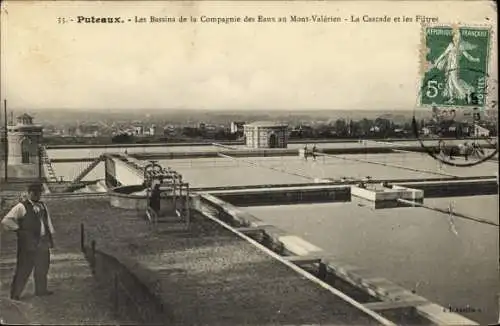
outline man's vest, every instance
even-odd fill
[[[38,247],[41,237],[41,223],[43,223],[45,228],[45,235],[48,237],[51,247],[53,247],[53,242],[52,235],[48,226],[48,221],[47,212],[44,205],[40,202],[40,209],[38,213],[35,212],[32,204],[28,201],[23,201],[22,204],[24,205],[26,212],[25,216],[19,220],[19,228],[17,233],[18,237],[18,248],[29,250],[34,250]]]

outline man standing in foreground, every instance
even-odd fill
[[[17,235],[17,260],[15,273],[11,286],[11,299],[15,300],[19,300],[29,278],[34,269],[35,293],[36,296],[42,296],[49,295],[53,293],[47,289],[47,276],[50,264],[50,250],[53,246],[53,237],[54,229],[46,205],[40,201],[42,190],[42,184],[33,184],[28,187],[28,196],[10,210],[1,222],[6,229],[15,231]]]

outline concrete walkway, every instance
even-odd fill
[[[20,301],[12,301],[8,299],[10,283],[15,265],[15,259],[2,259],[0,266],[0,280],[1,284],[0,297],[2,301],[2,306],[8,309],[1,309],[0,316],[8,323],[23,324],[27,323],[32,324],[77,324],[100,325],[110,325],[117,324],[113,315],[110,302],[103,291],[98,287],[91,274],[87,263],[80,253],[59,253],[55,252],[52,257],[51,269],[49,275],[49,288],[54,291],[54,295],[43,297],[33,297],[33,283],[32,278],[26,288]],[[2,245],[2,254],[6,251]]]
[[[118,324],[113,315],[109,298],[97,284],[91,274],[88,265],[83,256],[75,245],[74,238],[58,232],[56,239],[56,248],[52,253],[52,260],[49,275],[49,288],[55,292],[53,295],[45,297],[34,297],[33,292],[34,288],[33,279],[31,278],[22,296],[20,301],[9,300],[10,284],[15,268],[15,258],[16,242],[15,235],[3,230],[0,236],[0,317],[2,324],[20,324],[65,325],[69,324],[92,325],[114,325]],[[55,228],[61,230],[62,219],[55,219]],[[4,216],[5,212],[0,212],[0,217]],[[126,323],[126,321],[120,321],[120,324]]]

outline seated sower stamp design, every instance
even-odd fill
[[[422,82],[419,101],[421,105],[431,105],[470,108],[474,107],[483,108],[486,103],[490,47],[491,29],[484,27],[456,26],[425,26],[423,33],[425,51],[421,55],[426,57],[421,59],[422,65],[421,74]]]

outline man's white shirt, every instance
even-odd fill
[[[19,203],[13,207],[5,216],[1,222],[4,227],[8,230],[16,231],[19,227],[19,220],[23,218],[26,214],[26,209],[23,203]],[[41,202],[37,203],[29,201],[33,206],[35,213],[38,213],[41,209],[45,208],[45,211],[47,215],[47,223],[51,234],[55,233],[50,216],[49,212],[45,204]],[[42,236],[46,234],[44,224],[40,219],[41,234]]]

